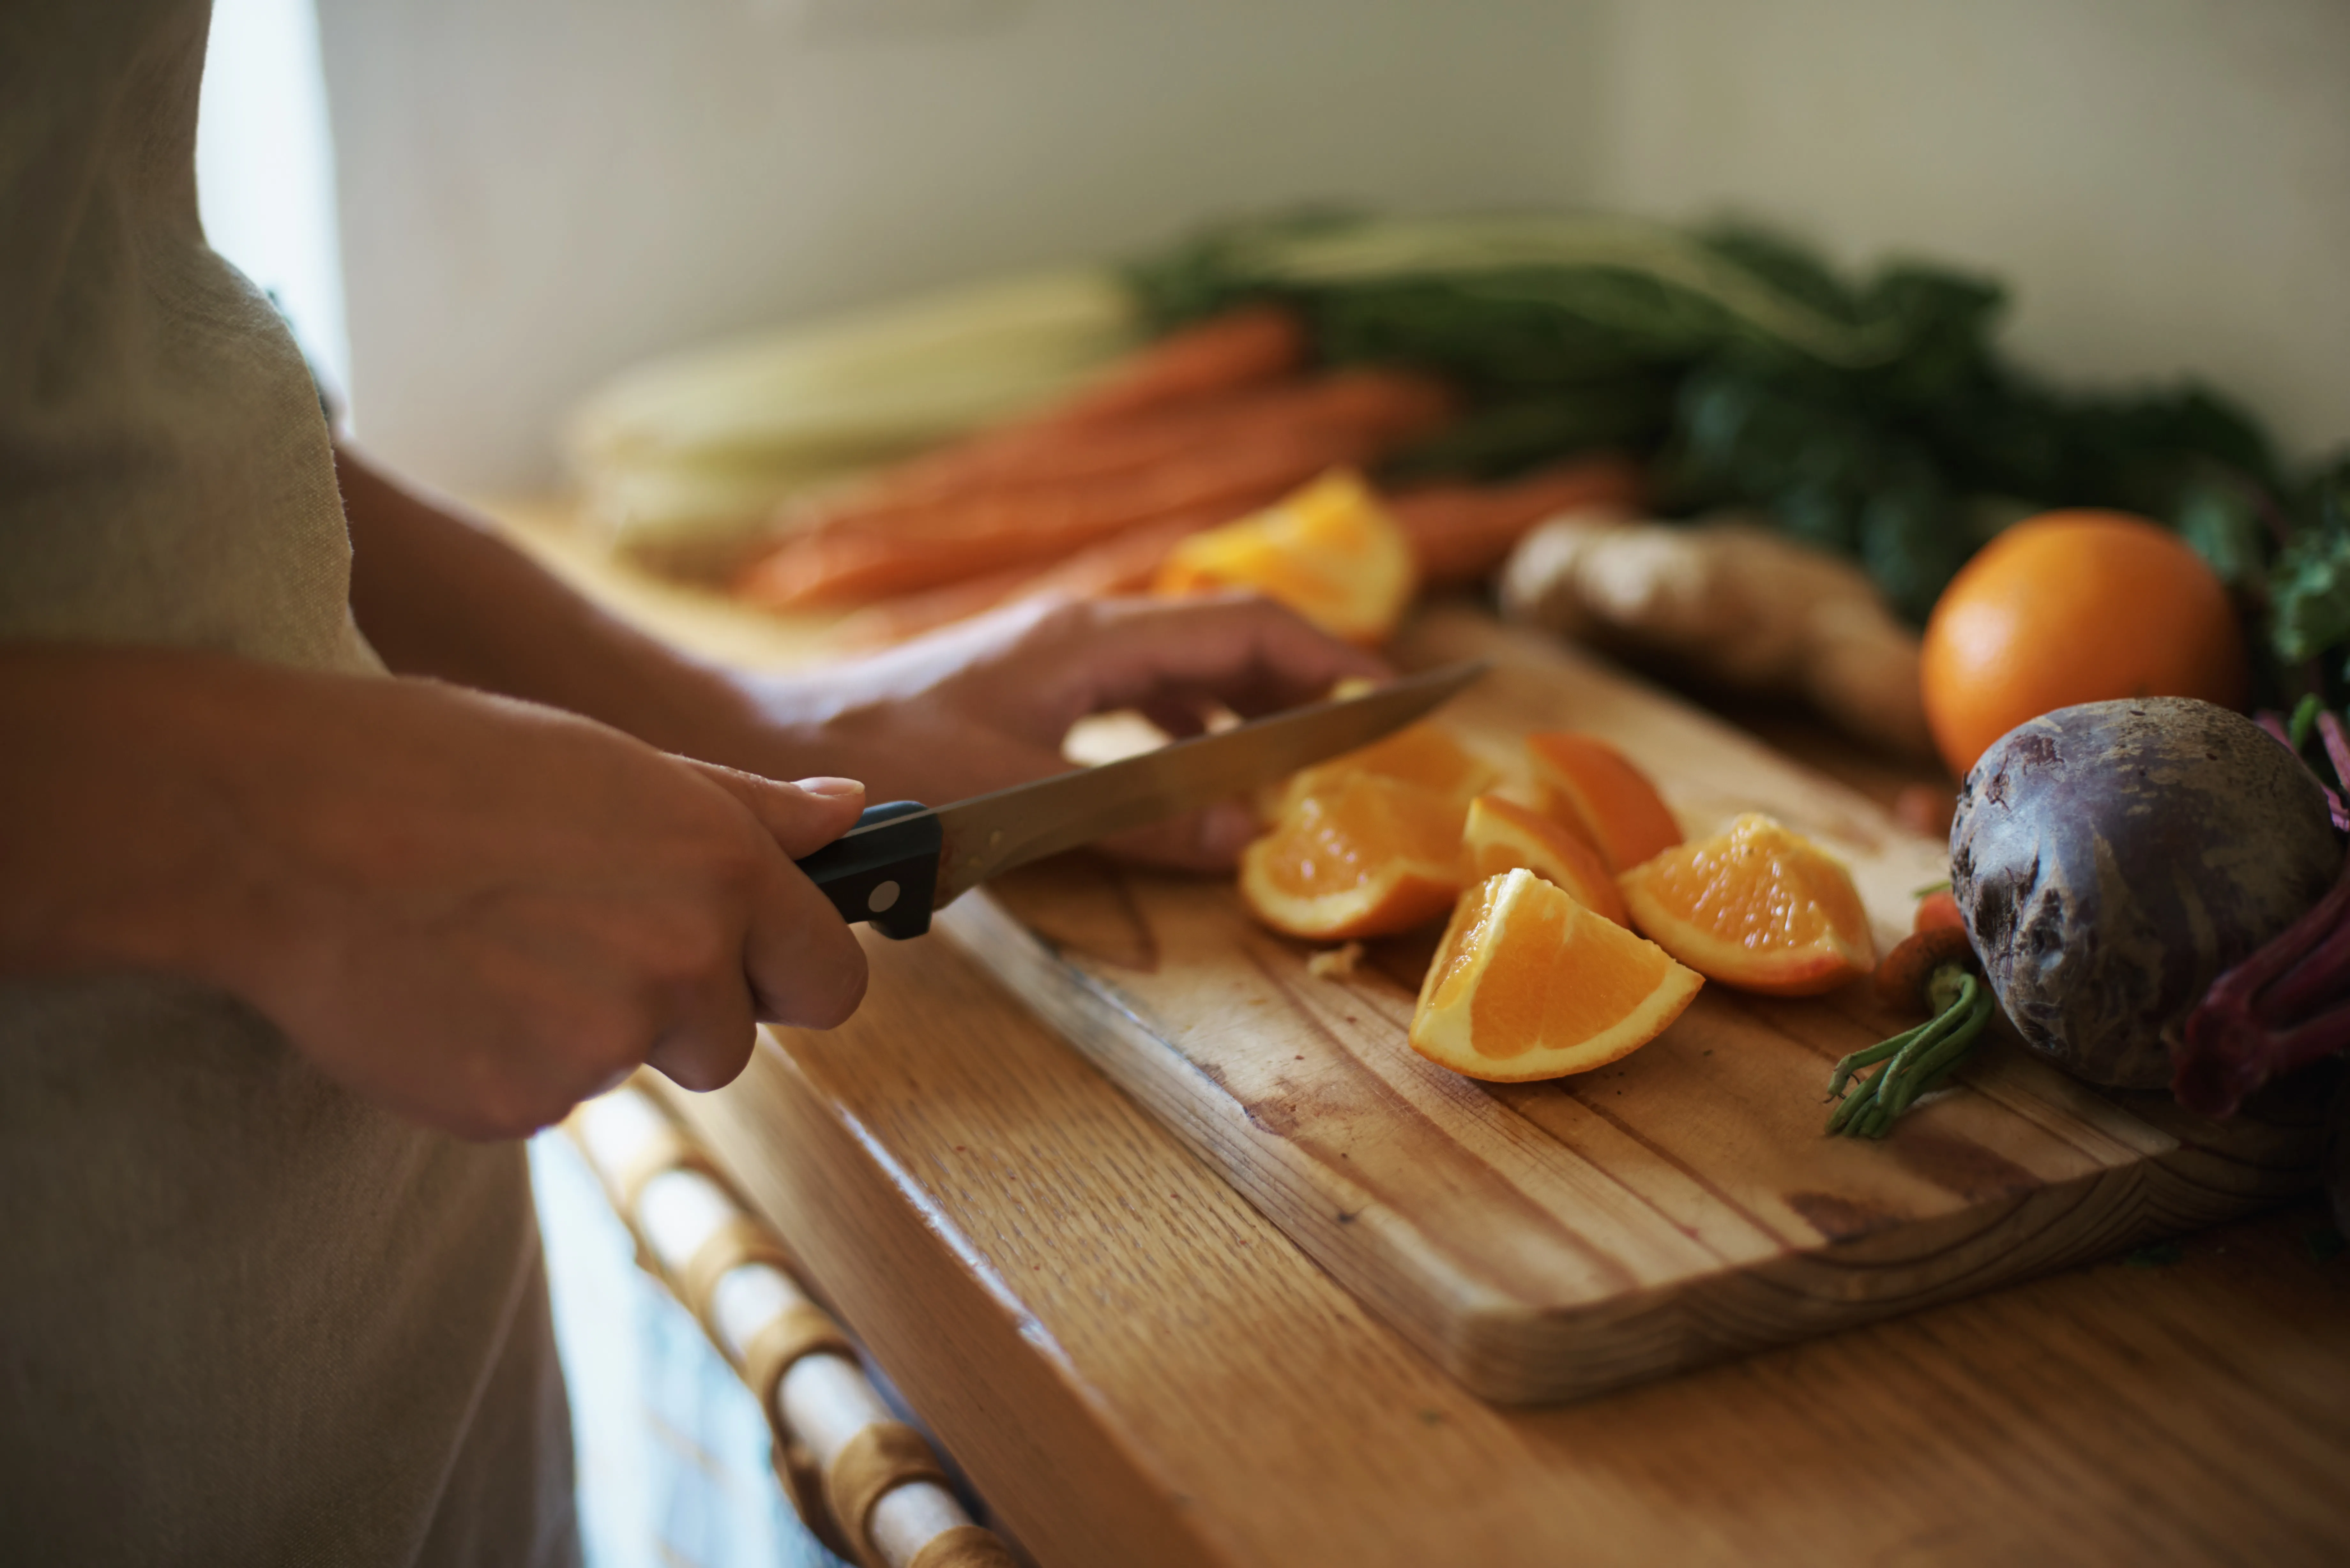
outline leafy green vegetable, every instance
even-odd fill
[[[2312,659],[2350,640],[2350,456],[2345,456],[2310,483],[2295,514],[2310,520],[2293,533],[2268,571],[2270,640],[2276,658],[2290,665]]]
[[[1505,473],[1583,447],[1626,446],[1654,452],[1669,511],[1755,507],[1797,535],[1857,558],[1905,614],[1920,620],[1952,574],[2005,521],[2058,505],[2121,507],[2168,521],[2253,606],[2272,605],[2273,679],[2350,639],[2350,461],[2293,499],[2267,437],[2248,415],[2214,391],[2195,385],[2113,398],[2064,393],[2004,360],[1991,341],[2005,294],[1993,281],[1939,266],[1896,264],[1854,282],[1793,242],[1749,227],[1691,231],[1617,218],[1546,216],[1405,220],[1319,212],[1227,223],[1144,260],[1128,270],[1146,312],[1165,327],[1256,297],[1278,297],[1300,311],[1325,361],[1410,364],[1444,372],[1469,395],[1467,419],[1399,462],[1407,472]]]

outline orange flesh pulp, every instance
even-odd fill
[[[1373,774],[1464,801],[1493,782],[1494,770],[1471,754],[1445,731],[1430,723],[1421,723],[1407,727],[1374,743],[1301,771],[1282,789],[1277,814],[1284,814],[1308,794],[1330,793],[1354,774]]]
[[[1629,916],[1615,880],[1596,850],[1552,819],[1501,796],[1484,794],[1471,802],[1463,832],[1463,846],[1470,879],[1481,882],[1513,868],[1524,867],[1566,892],[1579,903],[1619,925],[1629,926]]]
[[[1464,805],[1452,798],[1377,775],[1360,774],[1344,779],[1330,792],[1306,795],[1285,814],[1272,832],[1249,846],[1243,855],[1240,885],[1244,903],[1265,924],[1292,935],[1326,940],[1387,934],[1409,929],[1441,913],[1461,886],[1460,841]]]
[[[1679,827],[1650,781],[1613,746],[1593,736],[1570,732],[1530,735],[1525,743],[1542,794],[1544,811],[1597,848],[1613,872],[1622,872],[1683,841]]]
[[[1408,536],[1357,473],[1338,469],[1308,484],[1262,512],[1183,540],[1162,565],[1154,586],[1161,594],[1185,594],[1235,587],[1254,588],[1295,610],[1332,635],[1367,644],[1381,641],[1392,631],[1416,586],[1416,570]]]
[[[1875,952],[1866,911],[1845,867],[1813,845],[1766,816],[1749,813],[1723,834],[1667,851],[1623,876],[1619,881],[1636,927],[1690,967],[1726,984],[1773,994],[1804,995],[1832,989],[1875,967]]]
[[[1486,880],[1462,896],[1422,989],[1409,1039],[1422,1056],[1466,1075],[1497,1081],[1525,1081],[1590,1070],[1619,1058],[1656,1036],[1684,1010],[1703,981],[1659,947],[1599,917],[1529,871],[1520,867]]]

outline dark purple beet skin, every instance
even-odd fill
[[[2156,1090],[2171,1084],[2171,1051],[2186,1018],[2215,978],[2282,930],[2327,890],[2340,857],[2323,791],[2307,768],[2254,722],[2225,708],[2187,699],[2154,698],[2085,704],[2057,711],[2012,730],[1980,758],[1962,787],[1950,836],[1953,890],[1971,942],[2002,1005],[2024,1041],[2070,1073],[2101,1085]]]

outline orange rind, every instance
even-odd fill
[[[1680,827],[1649,780],[1614,746],[1591,735],[1570,732],[1531,734],[1525,742],[1544,812],[1585,838],[1601,854],[1613,872],[1619,874],[1682,842]]]
[[[1619,925],[1629,927],[1628,911],[1612,874],[1595,848],[1549,817],[1497,794],[1482,794],[1471,801],[1463,829],[1463,850],[1467,872],[1472,882],[1482,882],[1513,868],[1525,868],[1575,898],[1579,903]]]
[[[1392,934],[1432,919],[1442,913],[1464,883],[1460,845],[1466,803],[1389,777],[1359,773],[1339,779],[1328,791],[1305,795],[1242,854],[1239,886],[1245,907],[1262,922],[1288,935],[1326,941]]]
[[[1487,879],[1461,895],[1420,992],[1408,1037],[1413,1049],[1433,1063],[1473,1078],[1520,1083],[1589,1071],[1619,1059],[1656,1037],[1685,1010],[1704,981],[1656,944],[1602,917],[1523,867]]]
[[[1738,989],[1780,996],[1814,995],[1837,987],[1874,969],[1876,956],[1866,913],[1844,866],[1814,845],[1767,816],[1748,813],[1721,835],[1674,846],[1618,877],[1634,927],[1694,971]]]
[[[1153,587],[1161,594],[1179,595],[1237,588],[1254,589],[1288,607],[1332,635],[1368,646],[1383,641],[1392,633],[1418,583],[1409,539],[1357,472],[1336,469],[1261,512],[1182,540],[1161,565]]]

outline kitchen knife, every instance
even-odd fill
[[[892,939],[912,938],[929,930],[931,913],[976,884],[1020,865],[1194,809],[1284,776],[1310,763],[1369,743],[1437,707],[1485,671],[1484,661],[1470,661],[1405,678],[1359,696],[1312,704],[1108,763],[936,807],[903,801],[868,807],[849,833],[796,862],[850,923],[864,919]]]

